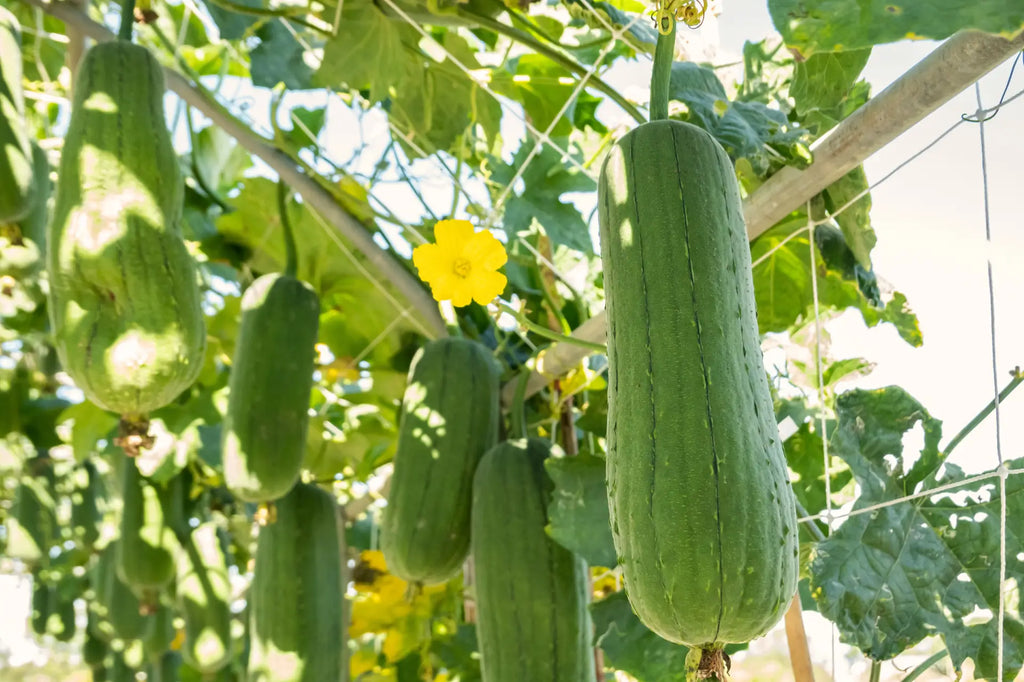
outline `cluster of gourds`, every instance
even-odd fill
[[[737,182],[727,155],[707,132],[681,121],[655,121],[631,131],[613,146],[604,164],[599,185],[599,211],[609,331],[607,482],[613,536],[629,600],[641,621],[664,638],[692,647],[688,665],[694,678],[725,675],[724,645],[752,641],[778,622],[795,593],[798,563],[796,513],[758,338],[749,251]],[[586,566],[545,534],[549,483],[542,463],[551,453],[546,440],[513,440],[494,445],[499,392],[490,355],[481,345],[458,338],[430,342],[418,355],[409,374],[392,483],[382,529],[382,546],[390,569],[408,581],[443,582],[457,573],[468,553],[472,559],[483,677],[489,682],[536,679],[578,682],[592,678],[590,627],[586,609]]]
[[[737,184],[728,156],[707,132],[679,121],[655,121],[635,129],[614,144],[600,173],[599,211],[609,327],[608,496],[615,544],[630,601],[642,621],[664,638],[692,646],[691,673],[721,676],[723,644],[753,640],[777,622],[795,591],[798,559],[794,505],[759,348],[748,246]],[[121,415],[125,452],[145,447],[146,415],[174,400],[195,381],[203,363],[206,335],[195,265],[180,237],[183,181],[163,115],[163,70],[147,50],[123,40],[94,46],[80,63],[51,216],[45,236],[49,166],[25,129],[17,21],[0,7],[0,138],[9,162],[0,165],[0,222],[12,247],[46,252],[52,332],[63,367],[91,402]],[[448,581],[471,555],[483,674],[488,682],[531,679],[576,682],[593,678],[586,565],[544,533],[550,485],[543,462],[553,454],[546,440],[499,441],[499,370],[488,348],[466,339],[431,341],[415,356],[405,393],[391,488],[382,526],[382,545],[390,570],[408,581],[427,584]],[[286,273],[261,276],[245,291],[222,439],[224,484],[239,501],[274,504],[277,519],[260,530],[249,602],[252,680],[332,680],[342,678],[344,566],[338,510],[331,494],[300,481],[320,306],[313,289],[296,278],[293,257]],[[185,617],[185,660],[202,673],[214,672],[232,659],[229,566],[215,527],[183,519],[181,484],[149,481],[130,457],[121,462],[123,507],[119,540],[98,548],[86,659],[100,666],[111,641],[134,641],[149,654],[168,650],[171,612]],[[9,543],[28,562],[45,563],[44,479],[50,463],[42,456],[18,492]],[[51,594],[39,588],[40,605]]]

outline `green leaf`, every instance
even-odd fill
[[[611,2],[600,0],[584,3],[579,0],[563,0],[573,18],[582,20],[589,27],[606,32],[609,26],[617,29],[628,28],[621,38],[635,50],[653,53],[658,33],[651,20],[638,19],[634,13],[634,2],[615,0]],[[635,11],[649,13],[645,8],[639,7]]]
[[[794,99],[795,109],[802,117],[814,110],[831,110],[837,108],[846,100],[871,54],[870,47],[864,49],[815,54],[806,60],[795,62],[793,81],[789,89],[790,96]]]
[[[235,12],[213,2],[203,2],[204,6],[216,25],[221,38],[225,40],[239,40],[243,38],[247,30],[260,19],[254,16]],[[262,8],[265,4],[260,0],[233,0],[233,4],[255,8]]]
[[[580,455],[573,457],[547,460],[546,466],[548,473],[555,485],[548,508],[549,523],[548,530],[550,536],[561,545],[581,556],[592,566],[613,567],[618,563],[610,528],[608,501],[605,482],[605,463],[603,459],[593,456]]]
[[[260,42],[258,46],[250,52],[252,84],[258,87],[273,88],[282,82],[288,90],[304,90],[313,88],[312,69],[304,62],[305,49],[292,33],[279,20],[265,23],[257,32]]]
[[[860,265],[869,271],[872,267],[870,253],[878,239],[870,221],[871,196],[869,192],[858,199],[834,218],[842,231],[846,243]],[[869,187],[863,166],[858,166],[830,185],[824,191],[826,208],[833,213],[843,208]]]
[[[289,111],[289,119],[292,128],[286,133],[286,140],[295,148],[300,149],[306,147],[317,148],[317,139],[324,125],[326,116],[326,107],[311,109],[303,107],[295,107]]]
[[[877,660],[892,658],[931,634],[941,635],[957,668],[968,658],[975,660],[977,679],[995,679],[997,619],[973,617],[977,609],[997,614],[999,593],[1000,513],[1001,496],[996,476],[946,492],[895,504],[850,517],[819,546],[811,567],[812,591],[822,614],[836,622],[843,639]],[[862,491],[854,506],[854,511],[965,480],[967,476],[940,453],[941,423],[901,388],[850,391],[837,400],[838,427],[831,440],[832,452],[847,462]],[[1019,583],[1024,579],[1024,542],[1024,477],[1012,476],[1007,479],[1006,578]],[[1004,618],[1004,679],[1014,679],[1024,660],[1024,626],[1013,609]],[[917,454],[904,452],[904,439],[912,431],[923,433],[923,446]],[[1006,462],[1011,469],[1023,466],[1024,460]]]
[[[471,125],[479,124],[489,144],[500,134],[501,104],[447,57],[442,61],[425,60],[418,67],[418,76],[410,70],[410,78],[417,83],[416,87],[409,86],[397,90],[391,102],[390,113],[393,121],[421,147],[429,153],[435,151],[456,151],[459,147],[459,141]],[[466,67],[473,70],[481,68],[475,54],[463,37],[448,30],[441,39],[444,49]],[[407,148],[411,156],[415,155],[415,149]]]
[[[595,184],[591,178],[565,162],[559,152],[544,144],[538,154],[532,158],[521,176],[524,187],[522,194],[515,194],[505,203],[504,228],[511,239],[516,239],[518,234],[529,229],[534,219],[541,225],[554,244],[564,245],[589,255],[593,253],[593,246],[586,223],[575,206],[560,199],[563,194],[569,192],[589,192],[594,190]],[[510,164],[494,163],[491,180],[499,187],[507,186],[515,176],[517,170],[526,160],[534,146],[533,141],[525,140]]]
[[[597,646],[604,652],[605,664],[628,673],[641,682],[685,682],[686,678],[684,662],[689,649],[684,646],[672,643],[662,638],[643,625],[634,613],[624,592],[617,592],[602,600],[594,603],[590,607],[595,629]]]
[[[97,442],[101,439],[108,438],[117,427],[120,419],[115,415],[100,408],[87,401],[83,401],[64,410],[57,419],[58,424],[71,421],[70,440],[75,459],[80,462],[84,461],[97,451]]]
[[[751,243],[752,258],[755,264],[753,272],[760,333],[784,331],[808,319],[813,313],[813,305],[809,240],[806,228],[806,216],[795,213],[761,235]],[[916,318],[907,306],[905,297],[895,291],[883,307],[877,307],[863,292],[872,293],[873,275],[853,264],[852,275],[846,266],[853,258],[837,258],[836,252],[822,249],[817,264],[819,303],[822,309],[844,310],[851,307],[860,311],[867,326],[875,326],[882,322],[892,323],[903,339],[915,347],[921,344],[921,335]],[[826,227],[815,231],[819,236],[829,233]],[[838,235],[839,231],[833,229],[831,234]]]
[[[686,120],[705,129],[714,136],[733,160],[747,159],[758,175],[764,175],[782,159],[795,160],[804,155],[798,148],[809,138],[809,130],[791,124],[786,114],[761,102],[753,101],[730,101],[722,84],[712,69],[689,62],[677,62],[672,65],[669,96],[671,100],[687,104]]]
[[[809,421],[800,424],[798,430],[788,437],[783,444],[788,466],[796,476],[791,485],[798,500],[808,514],[816,514],[826,510],[824,451],[819,422]],[[848,484],[852,477],[850,469],[834,456],[830,460],[831,489],[834,494]],[[836,428],[833,422],[827,422],[828,429]],[[826,532],[826,527],[822,523],[821,530]]]
[[[367,90],[370,101],[377,102],[389,97],[393,91],[400,93],[409,81],[408,87],[414,89],[421,85],[412,78],[421,73],[418,57],[410,46],[415,46],[420,36],[413,28],[391,20],[369,0],[350,0],[345,3],[336,35],[328,40],[324,48],[323,60],[312,79],[317,86],[339,89],[346,84],[350,89]]]
[[[225,192],[237,186],[245,171],[252,167],[252,157],[239,145],[235,139],[218,127],[210,125],[196,133],[195,162],[205,182],[217,191]]]
[[[774,24],[790,48],[807,58],[816,53],[851,50],[907,39],[943,39],[962,29],[974,29],[1010,38],[1024,26],[1024,5],[998,0],[978,0],[968,3],[949,2],[945,0],[769,0],[769,10]]]
[[[530,53],[508,61],[510,73],[496,73],[492,81],[492,87],[498,92],[506,95],[522,103],[527,118],[536,129],[548,132],[551,137],[566,137],[572,130],[573,103],[563,113],[563,107],[575,88],[576,77],[566,70],[546,57]]]

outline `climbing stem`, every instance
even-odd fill
[[[297,250],[292,225],[288,213],[289,192],[287,185],[283,181],[279,181],[278,186],[278,200],[280,217],[284,234],[286,257],[284,273],[285,275],[293,278],[297,276]]]
[[[579,346],[596,352],[603,353],[607,352],[607,347],[603,344],[590,342],[555,332],[531,320],[514,308],[503,303],[499,303],[501,311],[507,313],[515,318],[519,324],[526,328],[527,330],[547,339]]]
[[[960,442],[965,438],[995,410],[997,402],[994,398],[962,429],[953,437],[943,450],[944,453],[947,457]],[[1024,373],[1018,368],[1014,370],[1012,378],[1006,386],[999,394],[998,403],[1002,404],[1006,399],[1024,380]]]
[[[667,34],[659,33],[655,51],[651,81],[650,121],[668,119],[668,111],[669,91],[674,53],[676,26],[676,22],[670,19],[671,29]]]
[[[135,0],[123,0],[122,5],[122,11],[118,38],[128,42],[132,42],[132,34],[134,22]]]
[[[906,676],[903,678],[902,682],[911,682],[919,677],[929,670],[933,666],[948,656],[948,652],[945,648],[931,656],[920,664]]]

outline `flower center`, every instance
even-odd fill
[[[468,277],[472,268],[471,261],[463,257],[459,257],[454,260],[453,269],[456,275],[463,278]]]

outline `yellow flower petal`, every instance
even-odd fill
[[[473,225],[468,221],[447,219],[442,220],[435,224],[434,233],[437,244],[443,248],[450,249],[460,253],[464,245],[473,235]]]
[[[457,283],[450,297],[453,306],[458,307],[467,306],[474,298],[473,293],[472,278],[453,278]]]
[[[429,282],[439,276],[442,271],[450,271],[450,261],[442,248],[435,244],[424,244],[413,250],[413,262],[423,280]]]
[[[473,262],[475,266],[490,270],[495,270],[507,263],[507,254],[500,241],[487,230],[474,234],[463,250],[463,255]]]
[[[464,280],[456,276],[452,271],[442,273],[430,282],[433,297],[438,301],[445,301],[453,298],[457,289],[464,284]]]
[[[486,305],[503,292],[507,282],[507,278],[500,273],[487,270],[475,270],[468,281],[472,282],[471,289],[473,293],[473,299],[481,305]]]

